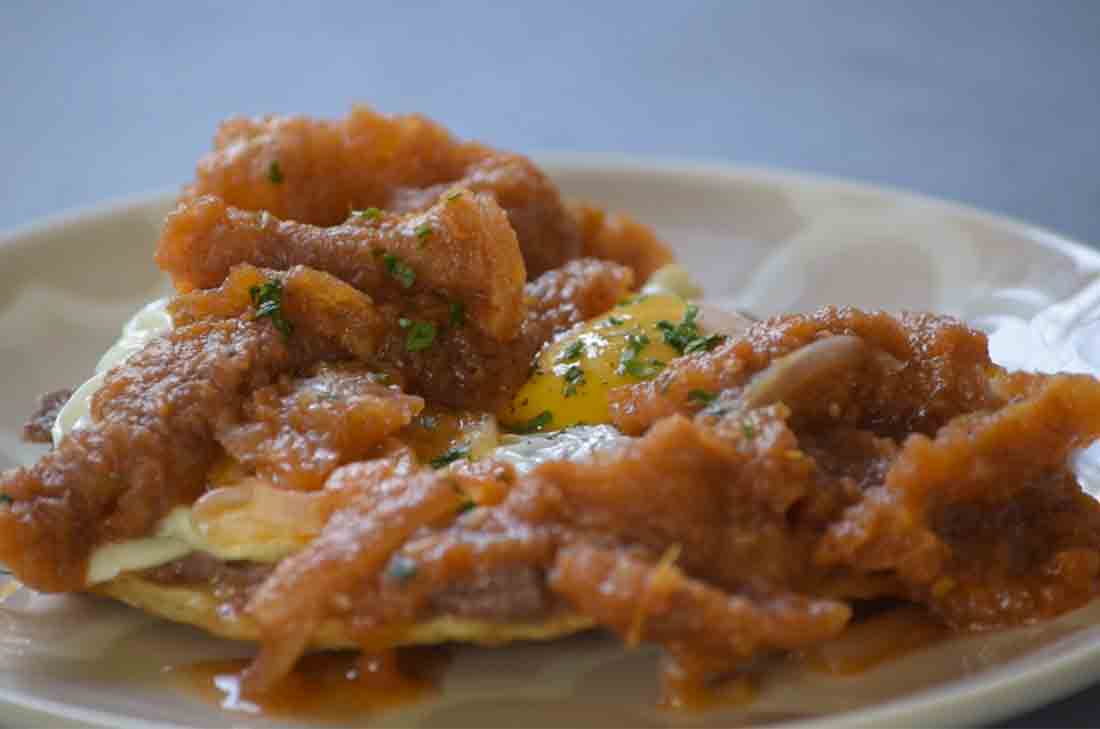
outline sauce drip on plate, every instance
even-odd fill
[[[247,658],[210,661],[167,668],[191,693],[230,712],[269,716],[296,717],[332,721],[347,720],[394,708],[431,697],[437,693],[441,670],[447,662],[447,654],[439,648],[407,648],[394,651],[362,655],[346,652],[319,653],[302,658],[291,673],[271,691],[259,697],[241,695],[240,674],[248,664]]]
[[[887,607],[880,605],[872,607],[870,613],[854,622],[845,633],[835,639],[794,654],[792,658],[809,671],[836,677],[854,676],[874,669],[884,664],[924,649],[948,637],[949,630],[926,611],[912,606],[894,604]],[[664,708],[697,712],[734,708],[752,702],[761,689],[757,672],[749,671],[717,677],[702,671],[696,672],[682,669],[670,661],[663,667],[660,706]]]
[[[751,675],[737,675],[716,680],[710,680],[698,674],[683,671],[673,667],[667,667],[662,671],[660,708],[693,712],[700,712],[734,708],[750,703],[758,694],[758,685],[755,677]]]

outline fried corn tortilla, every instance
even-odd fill
[[[120,601],[151,614],[175,622],[192,625],[213,635],[233,640],[255,642],[262,640],[259,626],[245,614],[219,611],[220,601],[209,588],[194,586],[173,586],[161,584],[135,574],[126,574],[95,587],[94,592]],[[393,634],[393,645],[420,645],[459,642],[492,646],[517,641],[541,641],[552,640],[592,628],[596,625],[591,618],[581,615],[564,613],[528,622],[504,622],[448,616],[439,616],[401,628]],[[321,623],[312,637],[310,645],[312,649],[353,649],[359,647],[347,625],[334,618]]]

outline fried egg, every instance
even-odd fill
[[[608,395],[612,388],[640,381],[654,374],[679,353],[664,340],[660,322],[679,322],[689,309],[688,299],[700,291],[683,268],[674,264],[656,272],[639,294],[601,316],[583,323],[561,336],[541,352],[532,375],[519,391],[503,418],[511,425],[538,419],[544,412],[553,414],[537,433],[501,436],[493,416],[459,418],[458,438],[471,447],[471,457],[492,457],[510,463],[522,474],[547,461],[582,460],[630,441],[608,422]],[[152,536],[101,546],[90,558],[87,579],[89,586],[105,583],[127,573],[166,564],[198,550],[224,560],[274,563],[300,549],[319,533],[328,515],[318,495],[279,489],[261,479],[235,472],[231,465],[224,473],[211,475],[211,489],[193,505],[177,507],[161,520]],[[118,340],[101,358],[92,377],[77,389],[60,411],[51,431],[55,445],[69,432],[91,424],[90,405],[107,372],[173,326],[166,297],[149,303],[126,323]]]

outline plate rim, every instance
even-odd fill
[[[1040,708],[1100,680],[1100,641],[1072,648],[1066,655],[1027,667],[1028,653],[983,672],[856,710],[772,725],[779,727],[818,727],[836,729],[841,727],[906,726],[916,723],[966,723],[994,721],[1026,711]],[[634,176],[650,174],[706,180],[718,179],[789,187],[821,187],[890,199],[906,200],[980,221],[1036,246],[1054,250],[1085,271],[1100,271],[1100,250],[1052,230],[1006,214],[901,187],[779,167],[736,164],[714,159],[582,152],[536,151],[529,155],[551,175],[573,171]],[[161,208],[169,208],[180,188],[164,187],[67,208],[0,231],[0,255],[36,245],[45,237],[67,234],[72,228]],[[57,718],[100,726],[121,726],[145,729],[170,729],[181,725],[102,711],[0,687],[0,703],[41,714],[43,719]]]
[[[657,172],[663,174],[700,178],[713,177],[746,181],[762,181],[782,185],[808,185],[833,188],[883,197],[901,198],[973,218],[1004,228],[1041,246],[1053,249],[1080,265],[1100,268],[1100,239],[1096,248],[1047,226],[1034,224],[1016,216],[901,186],[874,182],[849,177],[776,166],[742,164],[715,159],[668,155],[637,155],[605,152],[537,151],[528,154],[540,167],[551,170],[573,169],[592,172],[600,170],[634,174]],[[0,248],[34,244],[20,239],[45,235],[85,221],[105,218],[159,204],[170,204],[181,188],[167,185],[148,190],[117,195],[98,201],[67,207],[53,213],[36,216],[25,222],[0,230]]]

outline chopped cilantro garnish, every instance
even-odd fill
[[[640,331],[637,331],[626,334],[626,345],[621,359],[625,360],[632,358],[636,358],[641,351],[650,343],[649,337]]]
[[[624,364],[624,371],[634,377],[641,379],[649,379],[657,375],[664,368],[665,363],[660,360],[651,357],[649,360],[643,361],[637,359],[631,360]]]
[[[552,412],[548,410],[544,410],[526,422],[512,429],[517,433],[522,434],[528,434],[540,431],[552,422],[553,417]]]
[[[462,195],[462,190],[455,190],[450,193],[445,197],[446,201],[451,201],[456,199]]]
[[[698,352],[710,350],[725,340],[725,336],[716,334],[705,336],[699,336],[689,342],[684,350],[684,354],[692,354]]]
[[[703,351],[708,351],[726,339],[723,335],[715,334],[705,336],[700,334],[696,320],[699,311],[697,305],[688,305],[681,321],[675,324],[666,320],[657,321],[657,326],[662,332],[665,342],[682,354],[690,354]]]
[[[468,446],[460,446],[449,449],[429,462],[432,467],[438,469],[462,459],[468,458],[470,450]]]
[[[695,322],[698,312],[698,307],[694,305],[688,305],[682,319],[677,325],[665,320],[657,321],[657,326],[662,332],[665,342],[682,354],[691,340],[698,336],[697,326]]]
[[[650,342],[649,337],[642,332],[631,332],[626,335],[626,345],[621,353],[618,370],[618,374],[627,374],[640,379],[647,379],[653,377],[664,367],[664,363],[656,359],[650,359],[644,362],[640,357],[640,353]]]
[[[415,576],[418,571],[418,563],[413,559],[401,554],[395,554],[389,561],[386,571],[386,575],[390,578],[399,582],[406,582]]]
[[[371,207],[361,210],[353,210],[352,213],[357,216],[365,218],[372,221],[380,219],[382,215],[382,211],[376,207]]]
[[[274,160],[270,162],[267,173],[269,181],[274,184],[281,184],[285,179],[278,160]]]
[[[459,301],[449,303],[450,317],[449,321],[452,326],[463,326],[465,322],[465,307],[463,302]]]
[[[579,340],[573,342],[562,350],[556,359],[556,361],[564,363],[572,362],[579,359],[583,351],[583,343]]]
[[[436,328],[434,324],[430,322],[412,320],[405,318],[401,318],[398,323],[401,328],[409,330],[406,339],[406,347],[407,351],[412,352],[423,350],[431,346],[434,341],[436,334]]]
[[[414,230],[422,245],[424,244],[431,235],[432,229],[428,223],[423,223]]]
[[[608,317],[608,322],[613,326],[620,326],[624,324],[626,320],[621,317],[615,316]]]
[[[751,440],[756,436],[756,430],[752,424],[746,421],[742,421],[741,426],[742,433],[745,438]]]
[[[570,397],[576,394],[578,386],[585,384],[585,375],[583,369],[578,364],[573,364],[566,369],[562,376],[566,384],[563,389],[563,393],[565,397]]]
[[[273,324],[284,336],[289,337],[293,331],[293,325],[284,315],[282,309],[282,299],[283,289],[282,282],[278,280],[271,280],[263,284],[250,287],[249,292],[252,304],[256,309],[256,318],[269,317]]]
[[[389,275],[399,282],[403,288],[410,288],[414,283],[416,279],[416,273],[410,266],[397,256],[390,253],[384,253],[382,256],[383,263]]]
[[[6,506],[14,503],[14,499],[8,495],[0,492],[0,506]]]
[[[719,397],[715,394],[702,389],[694,389],[688,392],[688,401],[703,405],[707,405],[715,401]]]
[[[477,507],[477,502],[468,495],[468,494],[458,483],[452,482],[452,487],[456,495],[459,499],[459,503],[457,509],[459,515],[463,514]],[[445,457],[448,454],[444,454],[441,458]],[[462,457],[466,457],[465,452]]]

